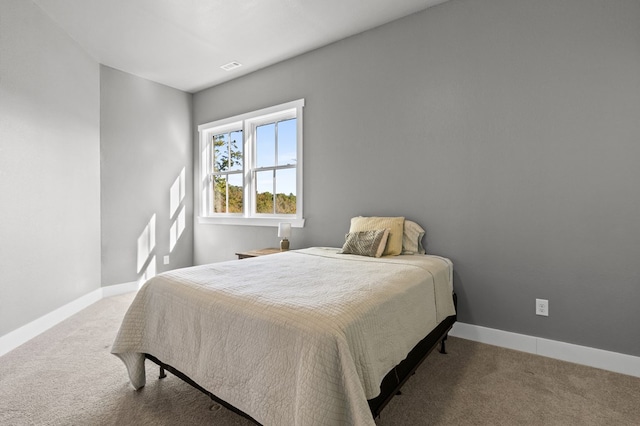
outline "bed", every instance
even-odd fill
[[[420,254],[376,257],[342,253],[338,248],[315,247],[248,259],[216,263],[166,272],[151,279],[141,288],[124,318],[111,351],[125,363],[132,386],[139,390],[146,382],[144,363],[148,359],[173,372],[226,406],[262,425],[332,425],[336,424],[373,425],[375,417],[429,352],[445,338],[455,319],[451,261],[443,257]]]

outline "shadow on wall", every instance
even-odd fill
[[[156,275],[157,271],[156,246],[156,214],[154,213],[138,238],[137,243],[137,260],[138,286],[140,286],[149,279]],[[185,170],[184,166],[169,190],[169,217],[171,224],[169,230],[169,253],[172,253],[178,241],[184,232],[186,227],[185,192]]]

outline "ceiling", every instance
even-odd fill
[[[229,80],[427,8],[447,0],[32,0],[92,57],[102,64],[188,92],[195,92]],[[230,71],[225,71],[219,67],[234,61],[243,65]]]

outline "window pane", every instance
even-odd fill
[[[216,172],[220,171],[224,171],[228,169],[228,150],[229,134],[220,134],[213,137],[214,152],[213,165],[213,171]]]
[[[230,146],[229,144],[230,159],[229,170],[233,171],[242,170],[243,168],[243,141],[242,130],[230,132]]]
[[[282,121],[278,123],[278,164],[279,166],[296,164],[297,140],[296,118],[288,120]]]
[[[202,222],[238,224],[245,222],[253,224],[263,224],[277,221],[277,217],[290,218],[295,224],[302,223],[302,209],[297,208],[298,200],[302,206],[303,191],[301,169],[302,163],[302,120],[300,114],[304,105],[304,99],[299,100],[219,120],[199,126],[200,151],[198,160],[200,173],[197,180],[200,191],[198,214],[208,220]],[[180,210],[171,209],[173,219]]]
[[[276,170],[276,213],[281,214],[296,214],[296,169],[284,169],[282,170]]]
[[[240,172],[235,174],[228,174],[228,189],[229,193],[228,208],[229,213],[243,213],[243,176]]]
[[[226,195],[227,191],[227,185],[226,176],[213,176],[214,183],[213,192],[213,213],[226,213],[227,209]]]
[[[256,165],[259,169],[261,167],[275,166],[275,123],[272,123],[256,127]]]
[[[256,213],[264,213],[271,214],[274,212],[273,205],[273,171],[256,172]]]

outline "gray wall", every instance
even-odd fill
[[[47,313],[100,287],[100,195],[99,130],[99,66],[61,30],[57,27],[30,1],[16,0],[1,0],[0,5],[0,192],[2,196],[0,215],[0,336],[5,334]]]
[[[193,254],[192,143],[192,95],[184,92],[101,65],[100,81],[101,95],[100,101],[101,135],[100,153],[101,157],[101,176],[102,286],[138,281],[148,269],[160,272],[193,264]],[[184,208],[185,226],[171,251],[170,233]],[[155,217],[155,231],[150,241],[148,227],[151,217]],[[184,195],[179,193],[179,179],[183,170]],[[170,255],[170,264],[165,266],[162,259],[166,255]]]
[[[640,243],[640,166],[640,2],[633,0],[550,0],[528,1],[500,0],[452,0],[441,5],[194,95],[195,125],[297,98],[306,98],[304,124],[305,228],[293,230],[292,248],[320,245],[340,246],[352,215],[405,215],[427,228],[427,251],[451,257],[455,266],[455,285],[459,298],[459,319],[463,322],[639,356]],[[274,246],[278,242],[274,228],[194,225],[195,263],[232,259],[236,250]],[[534,298],[549,298],[550,317],[534,316]]]

